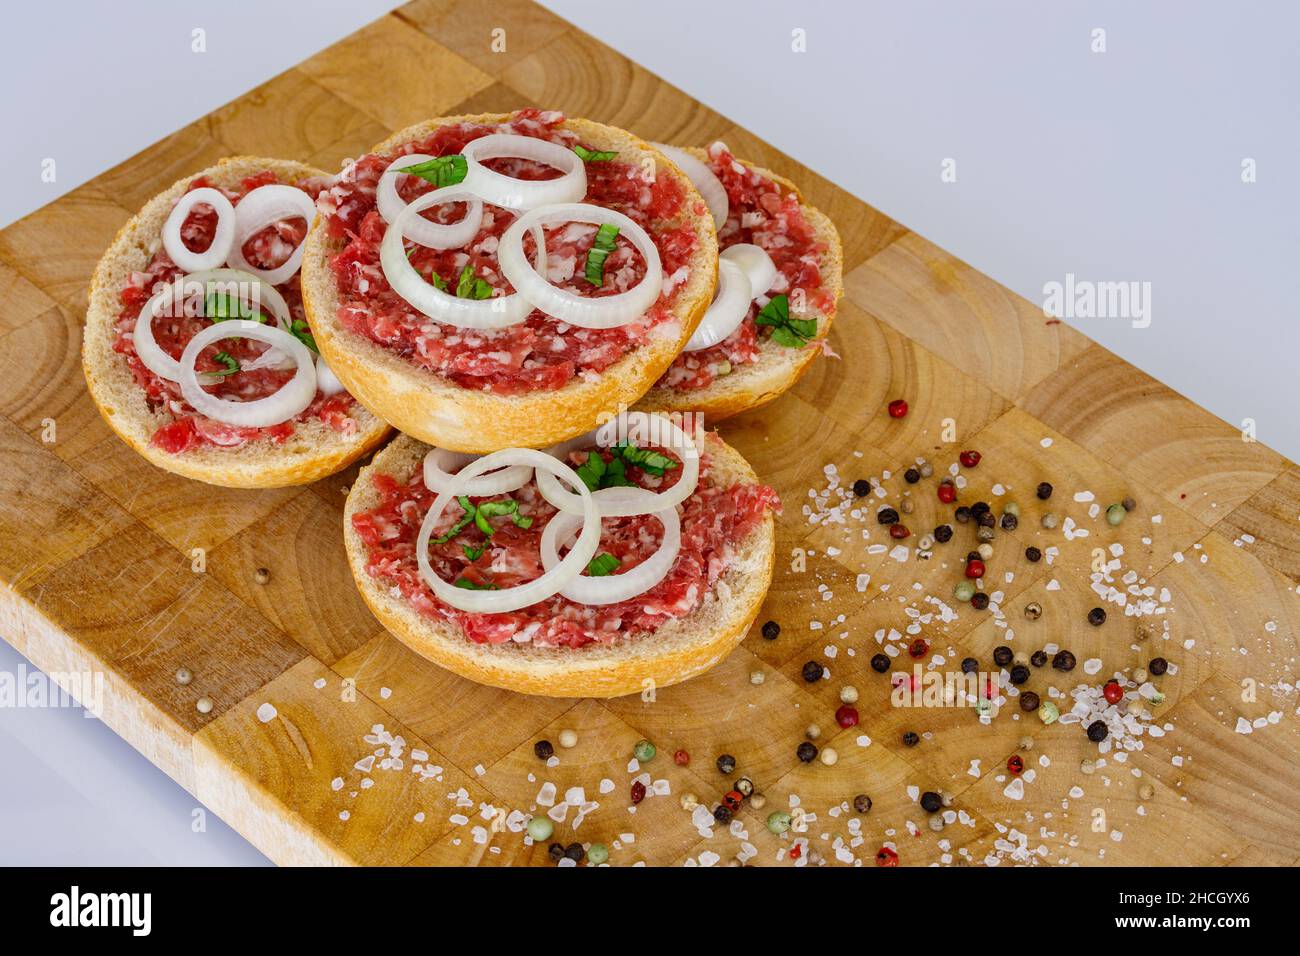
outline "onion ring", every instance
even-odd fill
[[[300,218],[304,219],[310,229],[316,214],[316,204],[307,193],[296,187],[280,184],[269,184],[254,189],[245,195],[235,207],[235,229],[234,240],[226,261],[230,266],[250,273],[272,286],[284,283],[298,272],[302,259],[306,235],[283,264],[271,269],[260,269],[248,263],[243,253],[243,245],[258,232],[275,223]]]
[[[732,261],[720,257],[718,263],[718,287],[717,295],[684,348],[684,352],[693,352],[714,346],[726,339],[740,326],[748,312],[753,299],[751,283],[743,268]]]
[[[496,133],[471,140],[462,151],[468,168],[462,186],[491,204],[517,211],[529,210],[545,205],[577,202],[585,197],[587,190],[585,163],[572,149],[541,139],[516,134]],[[540,162],[561,170],[563,176],[548,180],[522,180],[507,176],[487,168],[481,161],[499,158],[518,158]]]
[[[509,466],[482,476],[462,481],[450,470],[459,471],[481,456],[460,453],[438,448],[431,448],[424,458],[423,474],[425,486],[433,492],[476,497],[486,497],[513,492],[524,486],[532,479],[533,468],[521,465]]]
[[[315,362],[317,385],[318,390],[327,397],[347,391],[344,386],[326,362],[323,355],[317,355]],[[268,353],[274,349],[268,349]]]
[[[236,426],[256,428],[271,426],[292,418],[307,408],[316,396],[317,385],[313,355],[304,344],[282,329],[249,320],[227,320],[207,327],[194,336],[186,346],[179,363],[181,375],[179,381],[184,398],[197,412],[209,418]],[[297,371],[292,379],[271,396],[247,402],[236,402],[218,398],[204,391],[198,380],[194,364],[203,348],[219,340],[237,337],[261,341],[288,354],[297,363]]]
[[[528,211],[518,218],[501,237],[498,247],[498,264],[502,273],[520,295],[546,314],[571,325],[593,329],[605,329],[625,324],[642,315],[658,300],[663,280],[661,261],[657,247],[642,227],[627,216],[614,210],[587,204],[558,204]],[[523,237],[532,227],[557,222],[576,222],[597,225],[615,225],[619,227],[619,235],[629,240],[645,260],[645,276],[628,291],[606,296],[582,296],[556,287],[527,260],[523,247]]]
[[[224,194],[212,187],[201,187],[187,192],[180,197],[162,227],[162,239],[165,250],[176,266],[186,272],[192,272],[216,268],[225,263],[233,247],[236,227],[236,215],[234,206]],[[202,203],[210,204],[217,216],[217,227],[209,247],[204,252],[193,252],[185,246],[180,234],[181,227],[193,207]]]
[[[654,143],[656,147],[678,166],[700,193],[712,217],[716,229],[721,229],[727,220],[729,213],[729,199],[724,186],[718,178],[706,164],[684,150],[664,144]]]
[[[434,191],[443,196],[441,203],[466,202],[468,206],[465,216],[459,221],[451,224],[435,223],[421,216],[415,216],[406,221],[402,235],[423,246],[435,249],[462,248],[476,236],[481,226],[483,215],[483,200],[460,186],[449,186]],[[425,154],[409,154],[394,160],[380,177],[376,189],[377,208],[387,224],[394,224],[406,205],[397,192],[397,178],[404,167],[436,158]]]
[[[447,583],[435,574],[428,557],[428,546],[435,524],[455,495],[440,493],[426,514],[417,539],[416,552],[420,575],[440,600],[453,607],[471,613],[500,613],[521,609],[557,594],[582,572],[594,556],[600,537],[600,516],[591,493],[572,468],[543,452],[532,449],[507,449],[489,454],[467,465],[457,477],[462,480],[473,479],[491,470],[505,466],[524,465],[563,481],[575,489],[582,503],[582,529],[577,541],[560,563],[534,580],[512,588],[497,590],[469,590]]]
[[[578,576],[559,592],[565,597],[583,605],[608,605],[627,600],[655,587],[671,569],[681,548],[681,522],[675,508],[670,507],[662,511],[645,511],[663,524],[663,536],[658,549],[649,558],[622,574],[602,576]],[[541,536],[540,549],[543,567],[549,570],[559,562],[558,545],[570,538],[581,521],[578,517],[559,512],[548,523]],[[592,493],[604,518],[608,516],[606,504],[620,501],[639,507],[653,507],[658,496],[648,490],[632,487],[612,487]]]
[[[720,253],[720,259],[728,259],[743,268],[749,278],[753,290],[751,298],[756,298],[766,293],[771,287],[777,276],[777,269],[769,254],[759,246],[746,243],[739,243],[728,247]]]

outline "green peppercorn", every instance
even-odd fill
[[[1109,506],[1106,511],[1106,521],[1112,526],[1117,526],[1121,524],[1127,513],[1123,505],[1117,503]]]
[[[1038,712],[1040,719],[1045,725],[1049,725],[1057,720],[1059,716],[1059,710],[1056,704],[1051,701],[1043,701],[1039,707]]]
[[[1004,514],[1012,514],[1019,518],[1021,511],[1017,503],[1013,501],[1010,501],[1005,504],[1003,508]]]
[[[778,835],[787,832],[790,828],[792,821],[791,814],[785,811],[778,810],[771,813],[767,818],[766,825],[768,830],[772,833]]]
[[[527,825],[527,831],[529,836],[536,842],[541,842],[549,839],[554,830],[554,826],[551,820],[547,817],[543,815],[531,817]]]
[[[954,587],[953,594],[957,601],[968,602],[975,593],[975,587],[972,581],[967,580],[963,580]]]
[[[598,843],[594,843],[587,849],[587,858],[590,865],[600,865],[606,862],[609,857],[609,850],[604,844]]]
[[[643,763],[652,760],[657,752],[655,747],[649,740],[643,739],[637,742],[634,747],[634,755],[638,761]]]

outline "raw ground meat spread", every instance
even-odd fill
[[[338,317],[346,328],[463,387],[509,395],[559,388],[577,376],[593,377],[645,342],[652,327],[672,318],[672,306],[689,273],[686,266],[697,244],[692,227],[680,224],[687,196],[677,178],[661,177],[647,184],[640,166],[616,161],[588,161],[586,202],[620,211],[643,227],[659,249],[665,280],[659,301],[647,314],[616,328],[597,330],[572,327],[535,310],[523,323],[501,330],[464,330],[432,321],[391,290],[380,265],[380,247],[387,225],[376,209],[375,189],[380,176],[396,157],[414,152],[437,157],[459,154],[469,141],[496,132],[524,134],[568,146],[591,147],[560,126],[565,117],[559,112],[522,109],[500,125],[462,124],[440,128],[427,138],[406,144],[387,155],[367,155],[349,167],[317,201],[333,236],[347,241],[332,261],[340,302]],[[547,278],[556,286],[588,297],[624,292],[644,276],[644,261],[623,236],[605,263],[605,283],[597,288],[584,279],[584,265],[597,227],[574,223],[546,229]],[[499,295],[514,291],[498,270],[496,251],[499,239],[516,217],[510,211],[486,203],[480,232],[462,249],[435,250],[406,241],[411,263],[428,282],[436,274],[454,290],[466,264]],[[490,169],[519,179],[538,180],[559,177],[560,171],[536,162],[506,158],[484,162]],[[422,213],[433,222],[454,223],[465,217],[466,204],[455,202]],[[436,187],[414,176],[400,176],[399,195],[407,202]],[[531,262],[535,251],[530,231],[523,244]]]
[[[231,425],[197,414],[183,398],[180,385],[155,374],[142,363],[135,351],[134,327],[141,309],[161,284],[167,284],[185,273],[174,264],[161,244],[144,271],[134,273],[119,295],[123,307],[115,323],[114,350],[123,355],[137,384],[144,390],[150,411],[166,410],[173,419],[156,430],[150,444],[175,454],[202,446],[237,447],[264,436],[281,443],[295,433],[295,423],[319,419],[344,435],[357,429],[352,413],[356,401],[345,391],[329,397],[319,391],[310,406],[293,419],[264,428],[250,428]],[[243,248],[246,260],[257,268],[272,269],[285,262],[306,235],[307,223],[300,219],[274,224],[250,237]],[[292,377],[295,371],[266,368],[230,373],[206,388],[211,394],[228,399],[253,400],[272,395]],[[156,343],[172,358],[179,359],[188,341],[211,322],[201,316],[158,316],[152,323]],[[200,353],[195,366],[199,372],[219,371],[225,367],[214,357],[222,351],[245,366],[269,347],[263,343],[237,338],[219,340]],[[207,250],[214,236],[218,216],[208,204],[197,204],[181,227],[182,242],[193,251]],[[244,179],[237,189],[220,189],[236,205],[251,189],[279,182],[274,172],[264,171]],[[284,296],[293,320],[305,322],[297,274],[276,288]],[[315,197],[324,182],[305,180],[293,184]],[[216,186],[202,177],[190,183],[189,190]]]
[[[353,526],[367,548],[367,573],[392,587],[422,615],[456,624],[475,643],[531,642],[536,645],[577,647],[652,632],[667,622],[690,614],[731,564],[737,546],[759,524],[768,510],[778,511],[781,505],[774,489],[758,484],[723,486],[711,481],[709,457],[704,455],[696,489],[680,506],[682,546],[668,574],[655,587],[622,603],[600,606],[579,605],[559,595],[512,613],[470,614],[442,603],[420,577],[416,555],[418,530],[436,495],[425,486],[421,467],[411,476],[374,475],[382,499],[378,507],[352,517]],[[507,588],[541,577],[539,537],[556,510],[540,496],[533,482],[510,494],[471,500],[476,505],[484,501],[514,499],[520,514],[532,519],[531,527],[521,529],[509,518],[493,518],[494,535],[489,539],[472,523],[447,543],[435,543],[465,513],[458,503],[450,503],[435,528],[430,547],[430,563],[443,580]],[[604,519],[598,554],[611,554],[622,562],[615,573],[623,573],[655,553],[663,534],[658,519],[642,516]],[[635,484],[658,492],[673,486],[680,467],[656,478],[629,464],[626,475]],[[592,452],[578,451],[568,457],[575,468]],[[608,461],[608,450],[598,451]]]
[[[794,194],[785,191],[785,187],[738,162],[722,143],[715,143],[707,149],[707,164],[724,186],[729,200],[728,220],[718,231],[719,251],[741,242],[763,247],[775,264],[779,274],[768,293],[790,295],[798,288],[807,296],[808,310],[829,316],[836,304],[822,288],[820,265],[828,246],[818,241]],[[759,354],[760,336],[769,336],[771,332],[755,322],[759,309],[769,300],[767,295],[755,301],[739,327],[727,339],[707,349],[681,353],[656,385],[686,390],[705,388],[737,367],[754,362]],[[805,348],[818,348],[818,344],[810,343]]]

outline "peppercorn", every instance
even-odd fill
[[[822,749],[820,753],[820,758],[822,763],[828,766],[834,765],[838,760],[838,752],[833,748],[828,746]]]
[[[989,606],[990,600],[988,594],[978,591],[971,596],[971,606],[976,610],[985,610]]]
[[[956,488],[951,482],[946,481],[939,485],[936,492],[939,500],[944,503],[949,504],[955,502],[957,495]]]
[[[739,791],[733,790],[727,792],[723,797],[723,803],[727,809],[734,813],[740,809],[743,801],[743,796]]]
[[[1009,513],[1005,513],[1001,516],[1000,523],[1001,527],[1005,530],[1013,530],[1017,528],[1018,524],[1018,519],[1016,515]]]
[[[593,843],[588,850],[587,856],[589,865],[600,865],[605,863],[609,857],[609,850],[604,844],[598,843]]]
[[[925,656],[929,649],[929,644],[923,638],[917,638],[910,643],[908,649],[909,655],[915,659],[918,659]]]
[[[1046,665],[1048,659],[1045,651],[1040,649],[1033,652],[1030,656],[1030,663],[1035,667],[1041,667]]]
[[[1100,607],[1094,607],[1088,612],[1087,617],[1088,622],[1093,626],[1100,626],[1106,621],[1106,613],[1104,609]]]
[[[674,763],[679,766],[687,766],[690,762],[690,756],[687,750],[682,749],[678,749],[673,756]]]
[[[1045,725],[1049,725],[1057,720],[1059,716],[1059,709],[1055,703],[1051,701],[1043,701],[1038,712],[1040,719]]]
[[[921,476],[919,470],[914,467],[907,469],[904,473],[904,478],[907,483],[914,484],[920,481]]]
[[[895,523],[890,526],[889,533],[892,538],[900,540],[909,537],[911,532],[906,526],[900,523]]]
[[[1076,665],[1076,658],[1074,654],[1067,650],[1060,650],[1053,656],[1052,663],[1053,668],[1061,671],[1068,672],[1073,670]]]
[[[1123,699],[1124,693],[1122,686],[1115,680],[1113,679],[1106,682],[1103,688],[1103,697],[1110,703],[1114,704]]]
[[[716,762],[717,769],[724,775],[729,775],[735,771],[736,767],[736,759],[731,755],[725,753],[717,757]]]
[[[889,526],[898,523],[900,517],[897,511],[890,507],[881,508],[877,513],[877,520],[880,525],[885,526]]]
[[[902,399],[897,399],[890,402],[888,406],[888,414],[894,418],[901,418],[906,416],[908,412],[908,405],[906,401]]]
[[[818,752],[818,748],[810,742],[806,741],[800,743],[797,748],[796,753],[799,760],[804,763],[809,763],[816,758]]]
[[[1025,606],[1024,613],[1025,617],[1030,620],[1036,620],[1041,617],[1043,610],[1041,605],[1036,602],[1032,602]]]
[[[1107,522],[1112,526],[1117,526],[1122,523],[1127,513],[1122,504],[1117,503],[1108,506],[1105,513]]]
[[[922,477],[929,477],[933,475],[933,466],[927,462],[922,462],[920,466],[920,470]]]
[[[902,738],[902,742],[905,746],[910,747],[915,746],[919,741],[919,737],[914,731],[908,731],[903,733]]]
[[[937,792],[931,791],[925,791],[920,798],[920,804],[924,810],[930,813],[934,813],[942,808],[942,798]]]
[[[900,504],[900,509],[903,514],[910,514],[914,512],[915,508],[913,503],[910,497],[904,497]]]
[[[564,855],[575,862],[581,862],[585,855],[585,850],[581,843],[575,842],[570,844],[565,848]]]
[[[556,862],[565,857],[564,846],[557,842],[552,842],[548,848],[548,854],[551,859]]]
[[[978,550],[972,550],[967,553],[965,561],[982,560],[981,556]]]
[[[1136,501],[1131,497],[1125,497],[1121,503],[1122,506],[1126,512],[1131,512],[1136,509]]]
[[[962,466],[966,468],[974,468],[980,463],[982,456],[978,451],[970,450],[959,453],[959,460]]]
[[[974,503],[970,509],[972,517],[978,519],[991,511],[990,505],[986,502],[981,500]]]
[[[872,807],[872,800],[867,794],[859,794],[854,797],[852,802],[855,811],[860,814],[864,814],[870,811]]]
[[[720,824],[728,824],[732,817],[732,811],[725,805],[720,804],[713,809],[712,814],[715,820]]]
[[[950,541],[953,535],[953,530],[949,524],[943,524],[936,527],[933,533],[934,537],[938,542],[943,543]]]
[[[1012,754],[1007,761],[1007,768],[1010,773],[1017,776],[1023,772],[1024,768],[1024,760],[1019,754]]]
[[[954,513],[955,520],[956,520],[960,523],[968,523],[972,517],[972,513],[969,507],[963,506],[959,506]]]
[[[999,666],[1006,666],[1012,662],[1014,655],[1013,650],[1007,646],[1003,645],[995,648],[993,652],[993,661]]]
[[[270,579],[270,570],[264,567],[259,567],[255,572],[255,582],[260,585],[266,585]]]
[[[875,854],[875,860],[878,866],[885,867],[896,867],[898,864],[898,855],[896,851],[888,847],[883,847]]]
[[[1021,709],[1026,712],[1033,712],[1040,706],[1040,699],[1037,693],[1031,691],[1027,691],[1020,695],[1019,702]]]
[[[1044,513],[1040,520],[1041,526],[1045,529],[1050,530],[1054,529],[1058,526],[1059,520],[1055,513]]]
[[[526,829],[530,838],[539,843],[549,839],[553,832],[554,826],[551,820],[545,816],[535,816],[528,821]]]
[[[781,834],[789,830],[792,820],[791,814],[785,811],[778,810],[772,812],[768,817],[766,823],[767,829],[774,834]]]
[[[1037,546],[1028,546],[1024,552],[1027,560],[1033,563],[1036,563],[1040,561],[1042,557],[1042,552]]]
[[[1087,727],[1088,740],[1099,743],[1107,738],[1108,734],[1108,728],[1104,721],[1100,720],[1096,720]]]
[[[1162,657],[1157,657],[1149,661],[1147,669],[1151,675],[1156,676],[1164,675],[1168,669],[1168,661]]]
[[[871,483],[866,479],[856,479],[852,486],[854,495],[859,498],[867,496],[871,491]]]
[[[996,533],[993,527],[982,526],[977,529],[977,540],[985,543],[993,541]]]
[[[652,760],[657,752],[655,746],[648,740],[642,739],[635,744],[633,752],[637,760],[643,763]]]
[[[859,691],[854,685],[845,685],[841,690],[839,696],[842,703],[847,704],[853,704],[857,702],[859,698]]]
[[[845,704],[838,708],[835,714],[836,720],[840,727],[847,728],[857,725],[859,722],[859,715],[857,710],[852,706]]]
[[[630,789],[630,797],[633,804],[639,804],[644,798],[646,794],[646,788],[644,783],[638,780],[632,783]]]
[[[953,592],[956,599],[960,601],[970,601],[975,593],[975,586],[970,580],[963,580],[956,585]]]
[[[1051,498],[1053,491],[1053,486],[1047,482],[1042,482],[1037,485],[1036,492],[1037,497],[1041,500],[1047,500]]]
[[[770,641],[777,639],[781,629],[779,624],[772,620],[768,620],[762,625],[761,632],[763,638]]]
[[[981,529],[991,529],[995,528],[997,524],[997,520],[991,511],[987,511],[978,516],[978,524]]]
[[[1029,669],[1023,665],[1017,665],[1012,667],[1009,673],[1009,679],[1012,684],[1018,686],[1024,683],[1029,679],[1030,673]]]
[[[535,743],[534,748],[535,755],[542,760],[548,760],[554,753],[554,748],[552,744],[549,740],[540,740]]]
[[[972,657],[967,657],[962,660],[961,665],[961,671],[965,674],[976,673],[980,667],[977,659]]]
[[[803,679],[809,683],[814,683],[821,679],[823,675],[823,668],[821,664],[814,660],[809,660],[803,666],[801,671]]]
[[[890,661],[888,657],[882,653],[877,653],[871,658],[870,665],[877,673],[884,673],[890,669]]]
[[[968,560],[965,570],[965,574],[966,578],[974,580],[983,577],[986,571],[986,567],[981,559]]]

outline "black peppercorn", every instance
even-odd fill
[[[1036,495],[1041,500],[1048,500],[1052,496],[1053,490],[1053,486],[1047,482],[1041,482],[1036,489]]]
[[[1030,712],[1036,711],[1040,704],[1040,699],[1037,693],[1030,691],[1021,693],[1019,702],[1020,706],[1023,711]]]
[[[565,849],[563,845],[557,842],[552,842],[548,848],[548,855],[552,860],[557,861],[565,857]]]
[[[796,755],[801,762],[808,763],[815,759],[818,753],[818,748],[810,742],[804,741],[799,744],[796,751]]]
[[[1076,659],[1074,654],[1067,650],[1060,650],[1053,656],[1052,663],[1053,668],[1058,670],[1067,672],[1073,670],[1076,664]]]
[[[1099,626],[1105,622],[1106,618],[1106,613],[1104,609],[1100,607],[1094,607],[1088,612],[1087,619],[1090,624],[1094,626]]]
[[[902,743],[906,746],[911,747],[916,745],[919,741],[919,737],[914,731],[908,731],[903,733],[902,738]]]
[[[727,806],[719,804],[713,811],[713,816],[716,821],[721,824],[728,824],[732,817],[732,812]]]
[[[989,597],[985,592],[977,591],[971,596],[971,605],[974,610],[983,610],[988,608],[990,600]]]
[[[1014,653],[1010,647],[1006,646],[997,646],[993,652],[993,660],[999,666],[1005,666],[1011,663],[1014,657]]]
[[[882,653],[878,653],[873,656],[870,662],[872,669],[879,673],[884,673],[890,669],[890,659]]]
[[[986,511],[979,515],[977,519],[980,527],[992,528],[996,526],[997,520],[991,511]]]
[[[914,467],[907,469],[904,473],[904,478],[907,483],[912,484],[918,483],[921,477],[919,470]]]
[[[1096,720],[1089,725],[1087,729],[1088,740],[1099,743],[1107,738],[1108,734],[1108,730],[1107,726],[1103,720]]]
[[[809,683],[814,683],[821,679],[823,675],[823,666],[816,661],[810,660],[803,665],[801,673],[804,680]]]
[[[960,506],[955,509],[954,516],[959,523],[966,523],[970,521],[972,516],[970,508],[964,506]]]
[[[1040,649],[1033,652],[1030,657],[1030,663],[1035,667],[1041,667],[1046,665],[1048,659],[1046,652]]]
[[[549,740],[540,740],[535,743],[534,748],[535,755],[542,760],[548,760],[554,753],[554,748]]]
[[[1005,530],[1014,530],[1018,525],[1018,521],[1017,516],[1011,513],[1004,513],[1001,517],[1000,521],[1001,527]]]
[[[1012,684],[1018,686],[1026,682],[1030,676],[1030,671],[1025,665],[1014,665],[1009,672],[1009,679]]]
[[[968,563],[972,561],[982,560],[982,559],[978,551],[969,551],[966,557],[966,560]]]
[[[856,812],[860,814],[864,814],[870,811],[872,807],[872,800],[868,795],[862,794],[857,794],[853,800],[853,805]]]
[[[716,763],[717,768],[723,775],[729,775],[735,771],[736,767],[736,761],[733,755],[727,754],[722,754],[717,758]]]
[[[581,843],[575,842],[565,847],[564,853],[565,857],[576,862],[580,862],[585,857],[585,850]]]
[[[871,486],[869,481],[865,479],[856,479],[853,484],[853,491],[856,497],[864,497],[871,493]]]
[[[930,813],[938,812],[942,807],[942,798],[938,793],[931,791],[927,791],[921,794],[920,803],[923,809]]]
[[[1027,560],[1033,563],[1036,563],[1040,561],[1042,557],[1042,552],[1038,547],[1030,546],[1025,549],[1025,556]]]
[[[900,522],[900,515],[894,508],[886,507],[877,512],[877,519],[879,524],[883,526],[889,526]]]
[[[990,507],[988,503],[983,501],[977,501],[970,508],[971,515],[977,519],[990,512]]]
[[[769,620],[762,625],[761,632],[763,638],[770,641],[778,638],[781,629],[779,624],[773,620]]]
[[[1168,661],[1162,657],[1157,657],[1150,661],[1147,668],[1150,674],[1156,676],[1160,676],[1166,673],[1168,669]]]
[[[961,665],[961,671],[965,674],[976,673],[979,668],[979,664],[976,658],[968,657],[962,660]]]
[[[942,524],[935,528],[933,534],[936,540],[941,543],[945,543],[951,540],[953,534],[953,530],[949,524]]]

